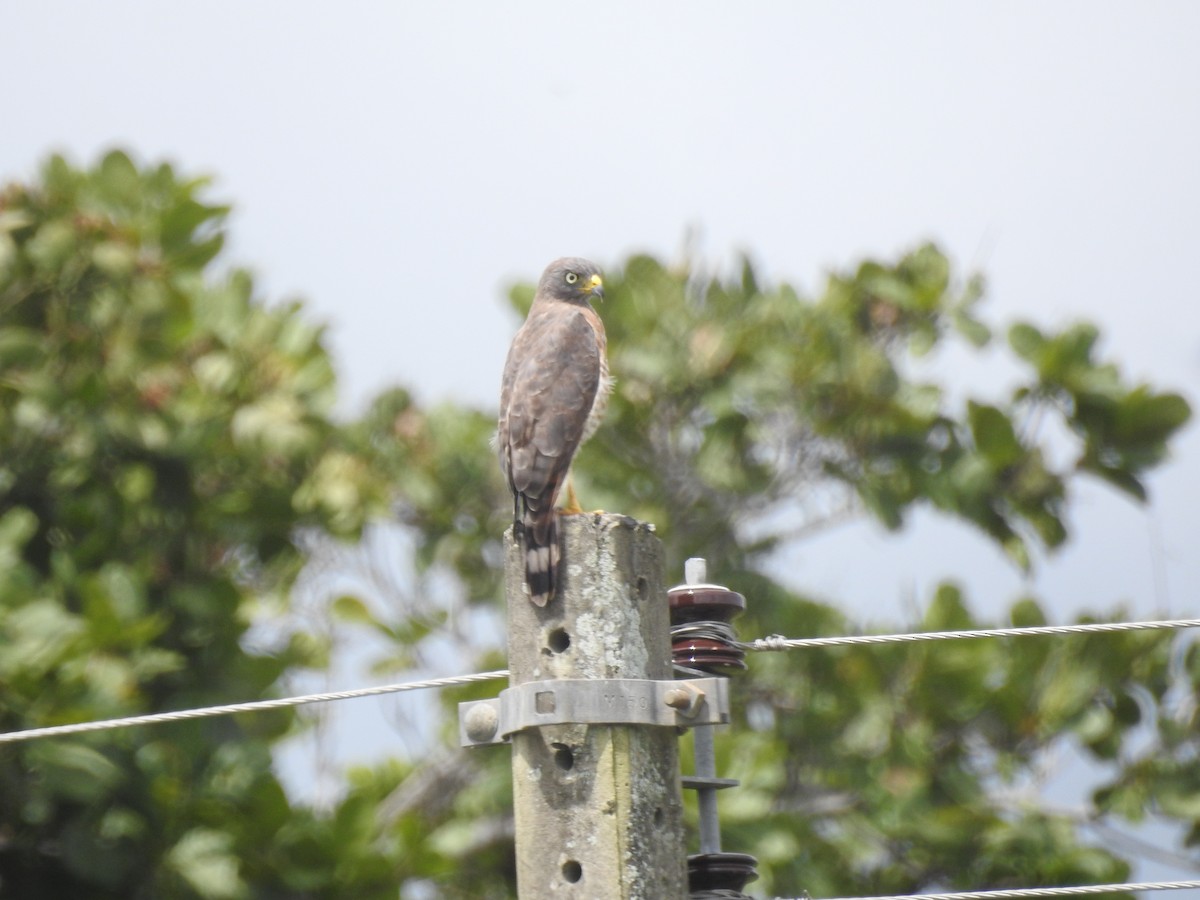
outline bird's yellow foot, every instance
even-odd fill
[[[573,486],[573,479],[568,475],[566,490],[566,498],[563,506],[560,511],[563,515],[576,515],[584,513]]]

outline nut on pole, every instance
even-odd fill
[[[463,728],[467,737],[478,743],[490,742],[496,736],[499,726],[499,712],[494,704],[487,702],[479,702],[471,705],[466,711],[463,717]]]
[[[676,686],[668,690],[664,695],[665,704],[675,710],[681,715],[689,718],[695,715],[699,708],[706,698],[705,692],[695,685],[687,682],[678,682]]]

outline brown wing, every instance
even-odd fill
[[[548,303],[532,310],[510,349],[502,383],[498,445],[501,465],[514,496],[514,529],[524,535],[526,551],[526,573],[532,600],[542,606],[553,596],[558,557],[557,531],[554,509],[557,496],[578,447],[601,380],[601,347],[596,332],[582,309],[563,303]]]

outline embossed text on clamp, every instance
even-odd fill
[[[528,728],[562,724],[609,725],[648,725],[666,727],[685,727],[726,723],[729,719],[728,680],[721,678],[696,678],[681,680],[604,679],[565,679],[529,682],[503,690],[498,698],[461,703],[459,707],[460,739],[463,746],[477,746],[504,742],[512,733]]]

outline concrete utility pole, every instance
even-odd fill
[[[684,900],[687,890],[676,729],[660,724],[566,724],[530,727],[511,734],[519,898],[525,900]],[[532,605],[524,589],[521,547],[509,540],[506,580],[510,685],[563,680],[611,680],[598,691],[545,690],[531,695],[529,715],[548,714],[575,698],[581,710],[612,709],[616,719],[662,701],[649,683],[672,679],[668,608],[662,578],[661,544],[649,527],[617,514],[562,516],[559,526],[563,551],[557,595],[544,609]],[[597,716],[582,713],[572,721],[597,721]],[[679,691],[666,704],[679,708]]]

